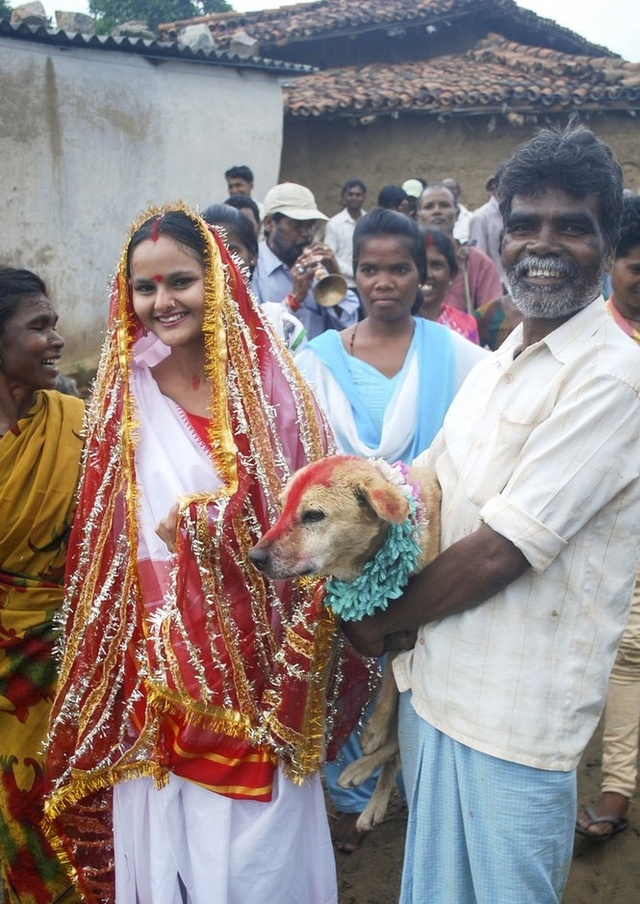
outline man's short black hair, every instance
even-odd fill
[[[226,199],[223,203],[238,210],[245,208],[251,209],[257,224],[260,224],[261,218],[259,209],[257,203],[249,195],[239,194],[235,194]]]
[[[634,247],[640,246],[640,196],[631,196],[623,198],[623,210],[620,231],[620,237],[615,254],[616,258],[626,257]]]
[[[364,182],[358,179],[351,179],[345,182],[341,190],[342,194],[353,188],[359,188],[365,195],[367,190]]]
[[[224,175],[226,180],[233,179],[240,179],[253,184],[254,177],[251,169],[245,165],[237,165],[239,166],[234,166],[225,171]]]
[[[506,163],[499,180],[500,211],[505,220],[510,214],[514,195],[530,197],[547,187],[555,187],[577,198],[595,195],[599,198],[600,222],[607,252],[613,253],[618,242],[622,205],[623,177],[622,171],[609,146],[599,139],[587,128],[572,121],[563,129],[543,129],[531,140],[519,148]]]
[[[377,207],[389,209],[396,208],[404,201],[408,200],[408,196],[404,190],[400,186],[394,185],[387,185],[380,190],[377,201]]]

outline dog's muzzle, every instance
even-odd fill
[[[257,546],[255,546],[250,550],[248,555],[251,562],[259,571],[265,571],[268,565],[269,555],[267,551]]]

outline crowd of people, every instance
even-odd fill
[[[426,300],[421,315],[455,329],[470,340],[493,351],[520,320],[511,302],[500,258],[500,253],[501,217],[496,207],[500,166],[486,184],[491,199],[474,213],[459,202],[460,186],[453,177],[429,184],[424,179],[410,178],[401,185],[385,185],[378,193],[376,207],[400,213],[416,221],[422,230],[433,230],[430,257],[444,256],[426,275],[420,290]],[[353,251],[354,230],[365,213],[367,187],[360,179],[349,179],[341,190],[342,209],[330,219],[318,209],[314,197],[307,187],[294,183],[279,184],[267,193],[263,206],[262,237],[257,265],[252,268],[252,287],[261,304],[280,304],[303,324],[306,339],[311,339],[328,329],[346,329],[365,315],[359,299],[354,272]],[[318,295],[318,281],[338,273],[346,282],[340,297],[329,306]],[[235,167],[227,173],[230,192],[236,184],[230,174],[252,173],[247,167]],[[242,196],[232,195],[225,203],[238,207]],[[248,192],[253,180],[242,183]]]
[[[13,266],[0,267],[0,845],[3,904],[249,904],[337,904],[335,850],[352,854],[364,837],[356,824],[373,786],[342,790],[337,776],[360,752],[357,729],[374,693],[380,658],[391,652],[399,691],[400,786],[408,807],[401,904],[558,904],[567,878],[575,832],[598,844],[627,829],[637,776],[640,711],[640,349],[640,199],[623,190],[622,170],[605,143],[576,124],[542,131],[497,167],[486,183],[488,202],[474,212],[462,207],[456,179],[429,183],[416,177],[383,188],[367,212],[365,184],[357,178],[344,182],[341,211],[329,219],[306,186],[282,181],[255,202],[252,171],[245,164],[226,170],[228,198],[197,213],[181,203],[147,210],[128,231],[109,298],[109,324],[87,406],[63,383],[57,313],[40,276]],[[247,554],[277,517],[282,486],[299,467],[335,452],[431,468],[442,487],[441,552],[384,612],[344,624],[323,603],[323,584],[312,577],[272,582],[252,566]],[[577,765],[604,709],[602,795],[591,807],[577,808]],[[330,831],[326,794],[339,815]]]

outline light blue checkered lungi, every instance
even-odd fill
[[[402,768],[409,804],[409,815],[400,904],[559,904],[571,862],[576,809],[576,772],[551,772],[507,762],[471,749],[435,729],[417,715],[410,702],[410,692],[401,693],[399,731]]]

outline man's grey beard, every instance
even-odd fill
[[[593,277],[585,278],[577,266],[554,258],[540,258],[530,255],[516,263],[507,274],[511,297],[515,306],[528,319],[561,319],[571,316],[587,306],[601,294],[604,274],[603,265]],[[537,268],[543,269],[569,279],[569,286],[565,282],[561,288],[550,284],[539,286],[525,284],[521,281],[527,274],[529,270]]]

